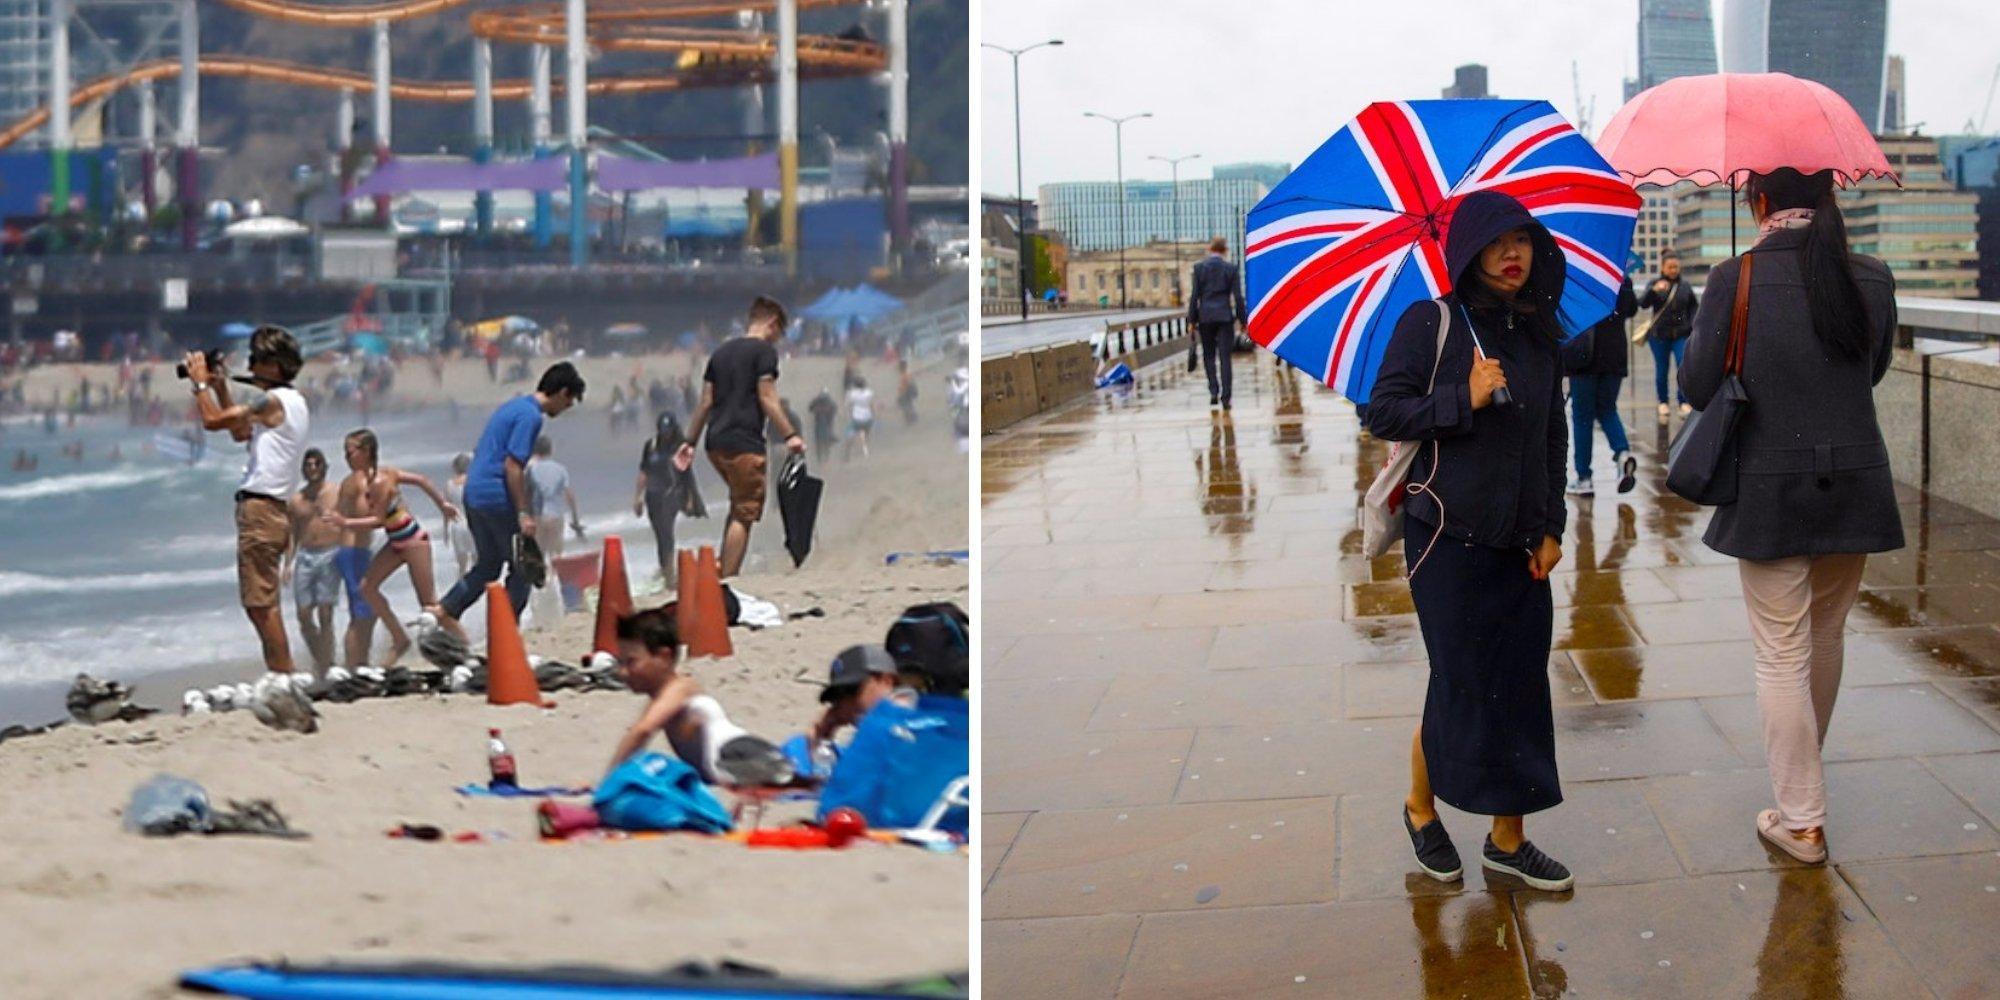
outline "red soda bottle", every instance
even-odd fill
[[[489,787],[514,786],[519,785],[515,758],[502,740],[500,728],[490,728],[489,732],[488,757],[490,776]]]

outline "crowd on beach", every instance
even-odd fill
[[[385,442],[364,426],[342,437],[343,475],[333,479],[328,456],[305,445],[314,409],[293,382],[302,365],[295,339],[280,327],[261,327],[249,339],[250,376],[233,379],[204,352],[189,352],[183,364],[203,428],[246,444],[249,458],[235,497],[240,601],[261,643],[265,668],[288,689],[323,693],[334,675],[370,669],[377,623],[390,640],[384,666],[395,667],[416,644],[440,668],[476,662],[459,619],[491,592],[519,621],[535,589],[553,590],[549,561],[562,555],[565,528],[582,535],[576,491],[543,428],[584,402],[586,381],[568,360],[548,365],[532,390],[499,404],[445,482],[384,461]],[[681,665],[677,604],[673,601],[619,618],[616,649],[597,649],[585,667],[606,670],[649,701],[638,721],[615,742],[612,771],[640,752],[656,733],[704,782],[737,786],[825,785],[879,823],[884,802],[897,797],[878,780],[898,750],[868,723],[877,715],[965,717],[969,621],[952,605],[911,608],[880,644],[847,648],[831,661],[819,715],[802,723],[789,748],[744,731]],[[750,307],[743,334],[718,346],[701,372],[701,390],[683,417],[673,393],[641,392],[635,373],[628,401],[667,401],[643,450],[633,503],[653,524],[664,584],[677,586],[674,524],[680,516],[706,514],[692,470],[699,445],[727,488],[727,520],[716,570],[723,581],[740,574],[752,532],[763,518],[773,463],[806,454],[805,429],[776,390],[787,315],[779,303],[759,296]],[[440,595],[430,532],[404,494],[421,493],[435,510],[460,578]],[[849,355],[850,446],[867,453],[867,386]],[[383,592],[384,583],[406,570],[421,612],[407,625]],[[296,666],[280,607],[289,588],[311,667]],[[835,734],[851,726],[865,764],[842,772]],[[907,421],[915,423],[914,389],[904,361],[899,399]],[[348,624],[337,636],[334,621],[344,595]],[[926,787],[919,797],[926,810],[943,790]]]

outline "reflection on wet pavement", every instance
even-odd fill
[[[1850,627],[1844,692],[1826,741],[1831,868],[1809,869],[1763,846],[1751,824],[1769,798],[1754,697],[1753,659],[1736,564],[1701,545],[1707,512],[1665,493],[1659,459],[1669,439],[1646,408],[1627,410],[1642,462],[1638,490],[1574,500],[1565,561],[1554,579],[1557,610],[1550,676],[1566,802],[1528,822],[1531,837],[1576,869],[1578,889],[1553,896],[1478,869],[1483,819],[1442,809],[1468,867],[1461,886],[1416,874],[1398,814],[1428,671],[1399,556],[1362,559],[1355,509],[1385,450],[1361,437],[1351,404],[1261,356],[1239,358],[1234,412],[1207,409],[1201,377],[1157,365],[1126,395],[1103,395],[983,442],[984,985],[993,997],[1416,996],[1450,997],[2000,996],[2000,822],[2000,523],[1905,487],[1898,491],[1911,548],[1871,560]]]

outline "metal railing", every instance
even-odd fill
[[[1107,323],[1104,333],[1093,338],[1093,350],[1100,359],[1141,352],[1171,342],[1184,340],[1187,335],[1186,314],[1176,311],[1119,323]]]

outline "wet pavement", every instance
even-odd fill
[[[1351,404],[1262,356],[1238,355],[1234,412],[1210,411],[1202,378],[1171,363],[1150,368],[1128,395],[1103,394],[983,441],[983,985],[995,997],[2000,997],[2000,522],[1902,489],[1909,549],[1871,559],[1850,629],[1844,687],[1826,743],[1831,866],[1805,867],[1763,846],[1751,824],[1770,799],[1754,696],[1752,651],[1734,563],[1700,544],[1706,512],[1665,493],[1661,463],[1668,437],[1647,405],[1626,410],[1642,472],[1633,494],[1611,492],[1609,454],[1599,438],[1599,496],[1576,500],[1556,585],[1556,647],[1549,665],[1566,802],[1528,820],[1528,836],[1576,871],[1575,891],[1547,894],[1477,868],[1484,819],[1441,808],[1467,865],[1463,886],[1437,884],[1416,870],[1398,816],[1428,669],[1398,557],[1362,559],[1355,510],[1383,449],[1361,437]]]

